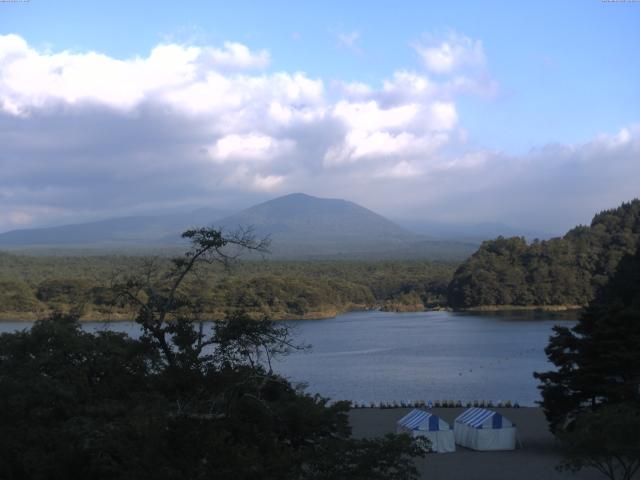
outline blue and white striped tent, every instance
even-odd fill
[[[417,409],[415,409],[397,421],[397,433],[406,433],[414,437],[425,437],[429,439],[431,443],[431,449],[435,452],[442,453],[455,451],[455,443],[453,431],[448,423],[432,413]]]
[[[512,422],[497,412],[480,408],[470,408],[464,412],[455,419],[454,428],[455,442],[462,446],[476,450],[511,450],[515,449],[516,439],[516,427]]]

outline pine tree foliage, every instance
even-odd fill
[[[561,430],[582,412],[596,409],[600,406],[625,402],[640,405],[640,246],[634,255],[626,255],[619,262],[617,271],[609,283],[604,286],[582,315],[577,325],[573,328],[556,327],[546,350],[549,359],[558,370],[534,374],[541,381],[542,405],[553,430]]]
[[[596,215],[589,226],[578,226],[562,237],[528,244],[522,237],[499,238],[484,243],[477,252],[458,268],[449,286],[448,299],[450,306],[462,308],[486,305],[586,305],[614,273],[618,264],[623,256],[634,252],[640,240],[640,200],[636,199],[615,209],[604,211]]]

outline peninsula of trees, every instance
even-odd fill
[[[449,287],[448,302],[451,307],[462,308],[489,306],[545,306],[558,305],[585,306],[614,273],[623,255],[634,253],[640,238],[640,200],[636,199],[613,209],[596,214],[589,226],[578,226],[562,237],[528,244],[522,237],[505,238],[501,237],[483,243],[479,250],[458,268]]]

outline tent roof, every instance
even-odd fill
[[[437,416],[425,411],[417,409],[413,409],[413,410],[396,422],[401,426],[411,430],[415,430],[420,429],[421,426],[426,426],[428,430],[433,431],[441,430],[440,423],[447,424]],[[421,429],[425,431],[425,428]]]
[[[486,421],[495,417],[493,422],[494,428],[501,428],[504,426],[512,426],[511,422],[507,421],[503,424],[502,415],[494,411],[478,408],[470,408],[464,412],[455,419],[455,422],[465,424],[477,428],[481,428]]]

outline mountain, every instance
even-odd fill
[[[369,236],[373,238],[389,237],[400,239],[406,239],[415,235],[373,211],[346,200],[319,198],[300,193],[294,193],[262,203],[220,220],[219,224],[228,228],[244,225],[252,225],[258,233],[275,234],[282,238],[287,237],[305,238],[312,237],[356,237]]]
[[[150,248],[180,248],[184,245],[180,237],[181,232],[193,226],[213,225],[229,232],[242,227],[252,227],[257,237],[269,236],[272,241],[271,256],[275,258],[320,259],[339,258],[376,259],[419,258],[446,259],[464,259],[476,249],[479,242],[460,242],[431,238],[411,232],[372,211],[347,200],[319,198],[300,193],[295,193],[271,200],[230,215],[211,209],[202,209],[186,214],[116,218],[101,221],[45,228],[17,230],[0,234],[0,247],[46,247],[74,249],[82,248],[115,250],[126,247],[129,252],[148,252]]]
[[[42,228],[14,230],[0,234],[0,246],[21,246],[25,247],[36,246],[102,246],[135,245],[154,243],[160,239],[176,231],[180,231],[196,225],[210,224],[229,213],[209,208],[202,208],[189,213],[152,216],[138,216],[114,218],[99,221]]]
[[[634,253],[640,241],[640,200],[636,199],[615,208],[595,215],[590,225],[575,227],[562,237],[527,244],[521,237],[506,238],[502,237],[484,243],[456,272],[449,287],[449,304],[454,307],[470,307],[503,305],[534,306],[557,305],[586,305],[614,273],[621,259],[626,255]]]
[[[386,258],[435,256],[439,258],[452,257],[465,257],[473,249],[468,244],[454,242],[430,242],[423,237],[403,228],[386,218],[368,209],[349,201],[338,199],[323,199],[300,193],[294,193],[265,202],[220,220],[217,224],[230,231],[242,226],[252,225],[257,236],[269,235],[272,240],[272,254],[277,257],[302,257],[306,258],[335,257],[360,257],[364,258],[375,255],[379,258]]]

